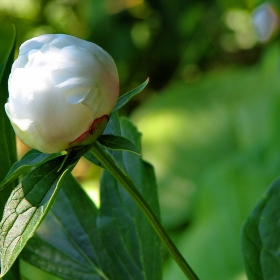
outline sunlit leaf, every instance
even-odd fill
[[[16,179],[22,174],[25,172],[29,171],[32,167],[36,166],[53,158],[59,156],[59,154],[45,154],[40,152],[36,150],[29,150],[20,160],[13,164],[12,168],[11,168],[6,176],[0,186],[0,191],[8,184],[15,180]]]
[[[64,156],[58,157],[43,164],[31,171],[13,191],[10,196],[5,206],[2,220],[0,224],[0,248],[1,276],[5,275],[27,242],[32,236],[39,225],[49,210],[54,201],[58,191],[64,178],[74,167],[78,159],[77,154],[69,157],[61,170],[60,166],[64,161]]]

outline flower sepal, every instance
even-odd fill
[[[95,142],[98,138],[103,132],[109,120],[109,116],[107,115],[102,116],[102,117],[95,119],[87,131],[85,132],[76,139],[70,143],[69,144],[70,148],[68,149],[71,149],[75,147],[82,146],[90,145]]]

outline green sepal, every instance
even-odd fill
[[[92,124],[89,128],[89,130],[84,133],[75,140],[69,144],[71,148],[70,149],[81,146],[86,146],[91,144],[94,143],[103,132],[105,129],[109,120],[109,117],[106,115],[94,120]]]

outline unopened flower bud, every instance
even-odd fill
[[[118,73],[114,62],[110,55],[97,45],[68,35],[50,34],[36,37],[21,44],[18,57],[13,64],[8,84],[9,90],[9,98],[5,106],[6,112],[19,139],[30,147],[46,153],[53,153],[69,149],[74,145],[79,145],[79,141],[84,142],[87,135],[92,134],[96,131],[101,135],[103,128],[100,132],[99,124],[105,127],[108,117],[116,104],[119,94],[119,88]],[[103,121],[95,121],[99,119]]]

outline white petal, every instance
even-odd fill
[[[35,40],[34,39],[36,38],[29,40],[25,42],[20,46],[19,51],[19,55],[23,55],[28,53],[30,50],[35,49],[40,49],[44,44],[39,42]]]
[[[81,103],[91,110],[94,114],[94,119],[95,119],[104,115],[109,114],[106,112],[102,112],[101,115],[98,115],[98,109],[100,106],[101,97],[99,91],[99,90],[97,87],[92,89],[91,90],[87,95],[86,94],[81,102]]]
[[[9,118],[14,129],[16,134],[20,140],[28,146],[45,152],[45,151],[50,149],[50,147],[44,147],[46,146],[45,141],[38,132],[35,125],[31,120],[27,119],[18,119],[14,117],[10,114],[10,108],[9,103],[5,103],[5,110]]]
[[[20,47],[19,52],[20,55],[24,54],[34,49],[40,50],[44,45],[49,43],[54,40],[57,36],[58,35],[52,34],[45,34],[47,35],[43,35],[36,37],[33,38],[24,42]]]
[[[14,62],[12,66],[12,71],[10,72],[12,72],[17,68],[24,68],[25,66],[28,62],[28,57],[24,55],[20,56],[14,61]]]

